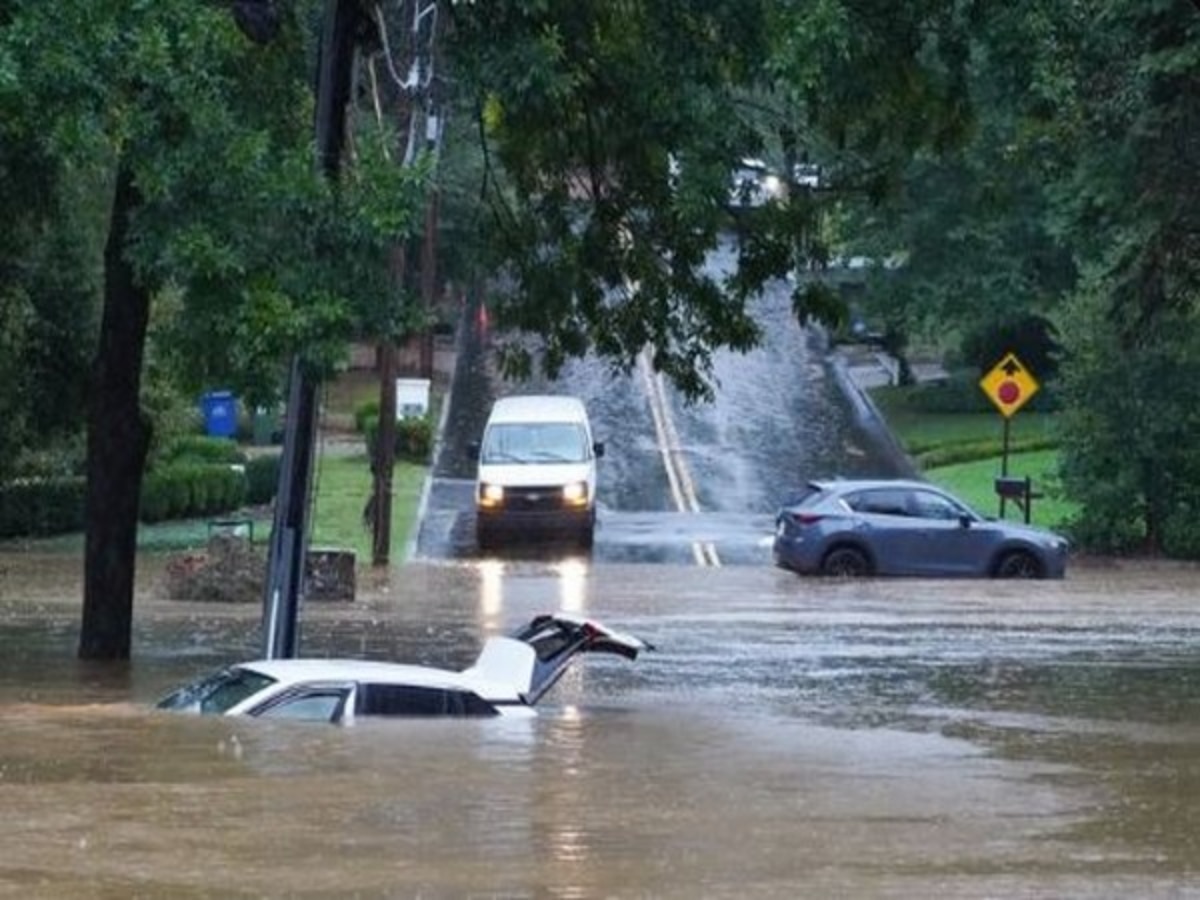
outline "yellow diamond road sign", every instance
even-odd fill
[[[1039,384],[1037,380],[1012,352],[1005,355],[980,381],[980,386],[1003,416],[1010,417],[1029,401],[1039,388]]]

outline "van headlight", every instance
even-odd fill
[[[588,499],[588,487],[586,482],[579,481],[567,484],[562,489],[562,497],[564,505],[573,507],[586,506]]]
[[[501,485],[488,483],[484,483],[479,486],[477,501],[479,506],[485,508],[493,508],[501,506],[504,500],[504,489]]]

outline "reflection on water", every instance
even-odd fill
[[[78,595],[30,586],[27,597],[0,596],[0,897],[396,896],[401,897],[826,897],[1186,896],[1200,889],[1197,659],[1200,616],[1191,599],[1194,573],[1174,583],[1108,574],[1040,586],[970,583],[801,581],[773,570],[597,566],[506,560],[491,564],[406,567],[373,582],[358,603],[306,608],[301,647],[316,655],[363,655],[454,667],[470,662],[484,637],[556,608],[581,611],[652,641],[660,650],[634,662],[585,658],[550,692],[535,720],[361,721],[348,729],[286,722],[194,718],[152,711],[149,704],[169,685],[257,649],[258,610],[174,603],[156,596],[151,584],[137,602],[135,659],[126,667],[89,667],[73,661]]]

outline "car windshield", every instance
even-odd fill
[[[579,424],[569,423],[509,423],[495,424],[488,429],[481,452],[481,460],[485,463],[509,463],[582,462],[587,459],[587,444],[585,431]]]
[[[274,683],[274,679],[262,674],[238,667],[233,667],[198,680],[177,690],[161,700],[156,706],[161,709],[219,715],[229,710],[245,699]]]

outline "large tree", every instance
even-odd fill
[[[171,0],[150,4],[80,0],[55,4],[18,4],[6,19],[0,35],[0,103],[19,112],[54,170],[107,166],[114,187],[103,252],[103,308],[89,386],[87,536],[81,656],[122,659],[129,656],[139,493],[153,426],[143,407],[141,378],[152,302],[161,294],[181,298],[174,315],[165,317],[161,339],[186,361],[179,369],[197,384],[216,377],[253,397],[266,397],[276,388],[284,357],[302,349],[308,366],[319,370],[342,352],[345,339],[373,306],[388,303],[382,261],[385,244],[406,231],[419,186],[418,177],[377,165],[369,146],[361,154],[366,177],[348,180],[338,193],[320,176],[312,156],[311,32],[305,3],[263,32],[250,27],[251,36],[276,38],[262,47],[241,33],[227,7]]]
[[[1061,185],[1060,211],[1087,274],[1063,322],[1067,355],[1065,364],[1070,407],[1066,419],[1064,479],[1082,506],[1080,534],[1103,547],[1200,556],[1200,472],[1193,449],[1200,440],[1197,357],[1200,352],[1200,116],[1200,12],[1184,0],[1145,3],[1134,0],[1107,0],[1078,38],[1074,100],[1076,164]]]
[[[812,238],[821,207],[841,191],[882,190],[901,162],[917,147],[954,142],[961,129],[961,36],[970,23],[951,2],[720,2],[709,0],[548,3],[530,2],[455,4],[448,46],[462,92],[472,105],[491,164],[486,190],[496,264],[511,278],[512,290],[494,300],[501,324],[539,335],[540,362],[553,373],[567,357],[595,351],[625,369],[648,347],[655,365],[692,397],[709,393],[708,366],[713,347],[751,348],[760,336],[746,303],[769,279],[786,276],[821,250]],[[723,279],[705,265],[727,228],[730,174],[740,157],[769,153],[786,178],[804,158],[829,164],[821,191],[793,190],[786,200],[754,211],[743,220],[738,270]],[[794,303],[800,320],[837,316],[828,293],[809,284],[798,286]],[[512,370],[523,371],[534,362],[525,344],[513,343],[503,358]]]

